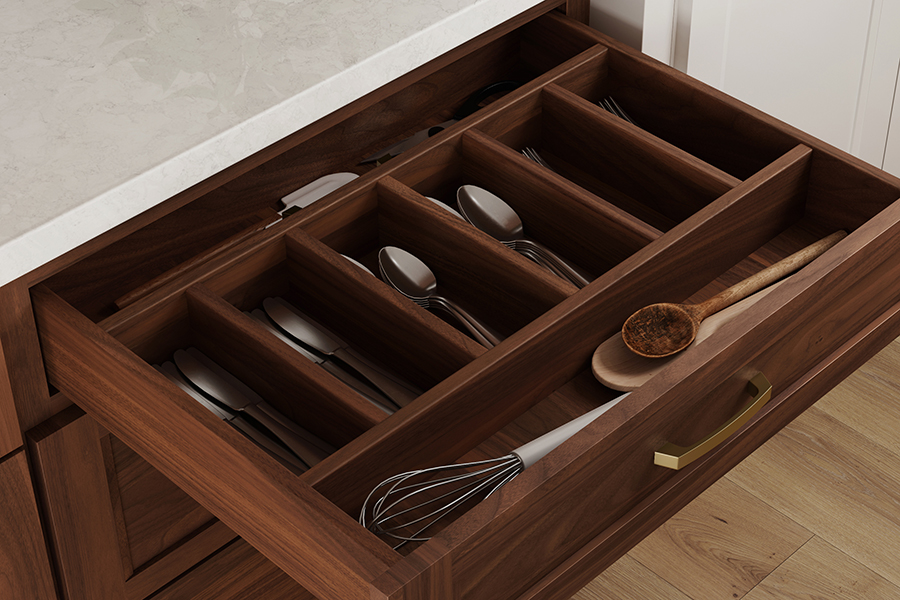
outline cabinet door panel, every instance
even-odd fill
[[[24,452],[20,451],[0,461],[0,488],[3,492],[0,496],[0,598],[7,600],[50,600],[56,598],[48,558]]]
[[[234,538],[234,534],[115,438],[99,430],[93,420],[76,407],[71,407],[29,432],[28,436],[36,466],[36,476],[48,524],[50,542],[57,558],[60,582],[67,598],[125,598],[138,600],[155,591]]]
[[[860,89],[866,67],[866,54],[869,41],[871,12],[882,4],[882,0],[830,0],[817,2],[806,0],[755,0],[748,2],[709,0],[694,0],[692,5],[689,56],[687,70],[689,74],[844,150],[850,150],[860,98]]]

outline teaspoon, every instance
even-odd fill
[[[512,207],[493,193],[473,185],[462,185],[457,192],[457,205],[462,216],[472,225],[516,251],[531,250],[535,256],[540,256],[549,265],[561,272],[575,285],[583,289],[590,281],[572,265],[547,248],[531,240],[525,239],[522,222]]]
[[[386,246],[379,251],[379,267],[384,280],[402,294],[413,300],[425,309],[434,305],[442,308],[452,315],[481,343],[488,347],[492,347],[500,343],[499,339],[489,331],[471,315],[463,309],[449,300],[436,294],[437,285],[436,278],[431,270],[418,258],[406,251],[396,247]]]

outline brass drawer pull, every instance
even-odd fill
[[[654,464],[668,468],[678,470],[684,467],[714,448],[736,431],[754,416],[771,399],[772,385],[762,373],[758,373],[748,382],[747,391],[754,396],[753,400],[736,415],[721,427],[692,446],[684,447],[669,443],[655,452]]]

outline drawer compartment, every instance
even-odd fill
[[[544,64],[532,39],[562,40],[541,74],[465,120],[369,172],[310,207],[191,268],[108,317],[61,278],[31,290],[50,382],[306,589],[319,598],[466,599],[556,597],[573,581],[625,551],[654,518],[673,512],[710,483],[723,464],[740,460],[812,400],[812,393],[793,393],[811,381],[830,381],[877,350],[875,340],[895,330],[900,287],[892,284],[900,273],[900,182],[555,14],[546,14],[514,35],[519,61]],[[619,395],[592,378],[590,356],[637,309],[656,302],[699,302],[839,229],[850,234],[704,342],[693,345],[627,398],[485,500],[448,518],[430,540],[395,548],[356,522],[366,495],[381,481],[400,472],[500,456]],[[186,346],[196,346],[290,418],[333,445],[335,452],[298,475],[212,415],[152,367]],[[282,297],[372,361],[422,392],[389,416],[301,356],[248,314],[271,297]],[[557,251],[591,276],[583,289],[567,282],[449,212],[461,185],[476,185],[499,195],[521,216],[526,235]],[[435,273],[441,294],[456,300],[503,339],[494,348],[479,344],[451,319],[423,308],[376,277],[381,247],[401,247],[422,259]],[[681,473],[653,464],[654,453],[668,443],[689,446],[723,424],[745,405],[747,380],[763,372],[773,386],[771,406]],[[297,175],[281,177],[291,150],[256,169],[261,181],[239,180],[263,197]],[[343,155],[358,157],[421,126],[395,114],[393,134],[362,138]],[[596,104],[613,95],[639,125],[631,124]],[[525,147],[537,148],[552,170],[520,154]]]

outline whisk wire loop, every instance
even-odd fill
[[[421,535],[443,517],[470,499],[481,496],[486,498],[517,475],[523,468],[522,462],[516,455],[508,455],[500,458],[428,468],[399,474],[385,480],[368,495],[362,507],[359,522],[372,531],[401,541],[395,549],[411,541],[424,541],[430,538]],[[404,520],[404,515],[421,509],[440,502],[439,508],[419,517]],[[462,474],[430,479],[431,474],[460,470],[466,470]],[[401,535],[398,531],[422,524],[414,534]],[[449,491],[430,498],[425,493],[434,490],[440,490],[447,486]],[[377,497],[369,510],[369,503]],[[424,494],[426,499],[419,501]]]

